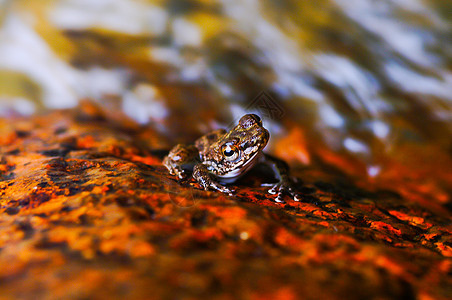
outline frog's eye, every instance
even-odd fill
[[[222,152],[226,160],[231,161],[233,161],[237,159],[239,154],[237,147],[229,145],[226,145],[222,147]]]

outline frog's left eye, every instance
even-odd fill
[[[239,152],[236,146],[226,145],[222,147],[222,152],[226,160],[231,161],[233,161],[237,159],[239,155]]]

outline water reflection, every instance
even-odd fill
[[[315,152],[325,146],[338,155],[345,153],[366,166],[364,170],[369,177],[377,177],[395,161],[407,165],[399,152],[412,142],[429,146],[436,157],[448,161],[449,157],[452,110],[452,88],[450,28],[451,18],[437,1],[397,0],[375,1],[367,0],[283,1],[233,0],[211,1],[107,1],[69,0],[29,2],[24,0],[15,2],[7,13],[0,37],[0,114],[5,115],[13,113],[30,114],[45,108],[72,108],[81,98],[91,98],[100,102],[119,98],[124,112],[141,123],[148,123],[174,139],[188,141],[210,128],[225,125],[242,114],[260,92],[267,91],[286,112],[282,120],[267,120],[276,143],[279,137],[290,135],[293,126],[301,126],[310,142],[309,151]],[[449,176],[437,175],[447,182]],[[4,8],[8,1],[0,1]]]

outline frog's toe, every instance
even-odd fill
[[[209,187],[215,190],[219,191],[223,193],[227,193],[227,194],[231,195],[235,193],[235,190],[222,185],[217,183],[213,181],[212,182]]]
[[[164,165],[168,171],[170,175],[176,175],[176,174],[174,169],[175,168],[170,165],[166,164]]]
[[[275,198],[275,202],[280,203],[286,203],[283,199],[283,195],[282,193],[278,193],[277,197]]]
[[[298,202],[299,201],[301,200],[301,195],[297,192],[295,190],[292,185],[288,185],[286,189],[288,194],[290,195],[293,200]]]
[[[270,185],[273,187],[269,189],[268,192],[268,193],[273,195],[276,194],[278,187],[279,189],[280,184],[273,184],[275,185]]]
[[[285,189],[284,188],[282,183],[278,183],[271,186],[273,187],[269,189],[268,192],[268,193],[273,195],[276,194],[275,202],[281,203],[285,203],[285,201],[283,199]]]
[[[182,180],[187,178],[187,173],[184,171],[179,172],[177,173],[177,177]]]

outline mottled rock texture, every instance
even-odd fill
[[[11,118],[0,121],[0,298],[91,299],[95,298],[180,299],[216,298],[221,299],[446,299],[452,298],[451,225],[450,212],[443,206],[430,207],[408,199],[394,191],[357,187],[350,179],[313,166],[293,166],[305,201],[277,204],[260,184],[273,179],[263,170],[253,172],[236,185],[238,192],[235,197],[196,189],[196,183],[178,184],[161,165],[163,155],[161,138],[149,128],[143,128],[119,117],[108,116],[87,103],[81,108],[71,111],[60,111],[26,119]]]

